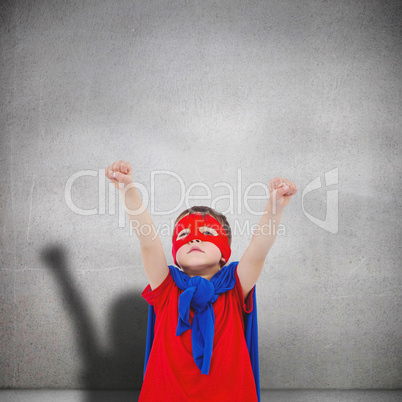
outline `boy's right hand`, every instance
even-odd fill
[[[115,188],[119,189],[124,189],[125,186],[133,182],[133,171],[131,163],[121,160],[108,166],[105,170],[105,174],[110,180],[114,184]],[[123,183],[124,185],[119,187],[119,183]]]

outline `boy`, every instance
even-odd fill
[[[152,329],[152,352],[146,356],[146,367],[140,401],[199,401],[208,399],[214,401],[257,401],[259,397],[259,383],[253,374],[254,367],[251,361],[245,337],[245,322],[243,318],[252,311],[255,300],[254,287],[260,275],[266,257],[275,240],[276,234],[265,229],[273,219],[275,229],[279,223],[284,209],[297,189],[293,182],[279,177],[271,180],[269,184],[270,197],[259,225],[248,247],[239,262],[233,262],[225,267],[230,257],[231,234],[229,224],[223,215],[208,207],[193,207],[178,216],[172,239],[172,253],[177,267],[167,264],[162,245],[152,221],[142,202],[138,192],[133,183],[131,163],[120,160],[106,168],[106,175],[119,190],[124,202],[130,223],[135,221],[145,270],[149,283],[143,294],[156,316]]]

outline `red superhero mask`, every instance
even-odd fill
[[[197,212],[183,217],[176,225],[172,240],[173,242],[172,252],[175,264],[178,265],[176,258],[176,254],[179,248],[194,239],[197,239],[210,242],[216,245],[220,250],[224,259],[228,262],[231,254],[231,250],[226,232],[221,224],[214,218],[210,215],[206,214],[203,218],[201,213]],[[214,229],[218,235],[202,233],[199,229],[204,227],[203,231],[207,232],[207,227]],[[189,229],[183,234],[180,238],[176,238],[182,230]]]

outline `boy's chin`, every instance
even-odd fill
[[[195,273],[199,271],[212,270],[214,269],[216,265],[214,266],[213,264],[209,265],[210,264],[202,264],[190,263],[182,265],[179,261],[180,266],[185,273],[189,272],[194,274]],[[218,268],[221,268],[221,266],[218,262]]]

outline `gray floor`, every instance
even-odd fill
[[[402,402],[402,390],[392,390],[388,391],[376,390],[270,390],[261,392],[261,402],[280,402]],[[65,390],[0,390],[0,402],[87,402],[91,401],[104,402],[133,402],[138,400],[139,391],[97,391]]]

